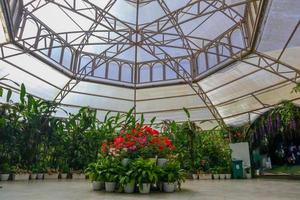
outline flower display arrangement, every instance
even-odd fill
[[[157,157],[164,158],[168,158],[172,156],[173,152],[176,148],[168,137],[162,135],[156,130],[148,126],[139,127],[139,123],[134,129],[121,129],[120,134],[111,141],[104,142],[102,145],[101,150],[102,155],[107,156],[119,157],[124,158],[129,158],[133,159],[138,157],[147,158],[153,158]]]
[[[153,189],[158,191],[175,192],[180,187],[180,183],[184,181],[185,175],[180,167],[180,163],[176,161],[174,153],[176,148],[172,143],[169,137],[163,135],[158,131],[148,126],[141,126],[138,124],[133,128],[122,128],[115,137],[102,143],[100,155],[96,163],[91,163],[86,170],[86,173],[90,178],[93,183],[93,190],[101,190],[104,185],[105,187],[105,191],[109,192],[118,191],[123,191],[126,193],[131,193],[138,191],[143,194],[148,193]],[[164,158],[167,162],[156,162],[160,158]],[[177,167],[172,169],[172,173],[169,172],[173,165]],[[168,173],[172,174],[168,177]]]

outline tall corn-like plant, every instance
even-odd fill
[[[73,170],[83,170],[90,163],[96,160],[98,152],[100,149],[101,132],[98,129],[98,122],[96,116],[96,111],[89,108],[83,107],[85,108],[81,108],[78,114],[72,115],[69,118],[66,123],[65,132],[66,130],[66,139],[65,148],[67,152],[67,156],[68,162],[70,166]]]

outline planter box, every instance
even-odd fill
[[[48,173],[44,174],[44,179],[49,180],[58,179],[59,174],[58,173],[52,174],[46,174]]]
[[[212,180],[212,174],[199,174],[199,180]]]
[[[219,174],[213,174],[213,179],[215,180],[219,180],[220,176]]]
[[[60,175],[60,179],[67,179],[68,174],[66,173],[61,173]]]
[[[0,174],[0,180],[3,181],[8,181],[10,176],[10,174]]]
[[[13,176],[13,180],[18,181],[25,181],[29,180],[30,174],[14,174]]]
[[[74,179],[86,179],[86,178],[85,174],[81,173],[80,174],[74,173],[72,175],[73,180]]]

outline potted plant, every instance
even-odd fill
[[[159,149],[157,151],[157,165],[161,167],[163,167],[168,161],[168,159],[167,158],[170,152],[169,148],[163,144],[161,144]]]
[[[213,179],[215,180],[219,180],[220,177],[219,172],[219,168],[217,167],[215,167],[211,169],[211,171],[213,175]]]
[[[231,179],[231,165],[229,164],[225,169],[225,173],[226,179]]]
[[[67,179],[69,172],[70,174],[70,169],[68,165],[66,163],[62,165],[61,166],[59,170],[59,175],[61,179]]]
[[[224,167],[220,167],[219,170],[219,178],[222,180],[226,179],[226,168]]]
[[[180,163],[174,160],[170,161],[167,162],[162,169],[162,173],[163,189],[166,192],[175,192],[178,183],[180,185],[185,179],[185,174],[183,169],[181,169],[180,164]]]
[[[212,174],[210,173],[208,173],[204,171],[200,170],[198,174],[199,178],[199,180],[211,180],[212,178]]]
[[[127,193],[133,193],[135,188],[136,179],[137,175],[135,170],[133,169],[131,165],[127,165],[122,171],[123,173],[120,174],[119,178],[119,182],[124,189],[124,192]]]
[[[44,175],[44,179],[58,179],[59,177],[59,171],[56,169],[49,168],[48,170],[47,168],[47,171]]]
[[[31,169],[30,180],[36,180],[37,179],[37,175],[39,171],[38,170],[36,166],[33,166]]]
[[[1,181],[5,181],[9,180],[10,175],[11,171],[11,169],[8,163],[3,163],[0,167],[0,179]]]
[[[28,170],[20,168],[21,167],[17,166],[15,168],[14,166],[12,170],[13,174],[12,179],[16,181],[17,181],[21,180],[19,181],[29,180],[30,174]]]
[[[107,157],[105,158],[101,158],[100,161],[102,164],[99,176],[103,177],[103,179],[105,183],[105,191],[108,192],[114,192],[116,187],[116,182],[118,182],[119,175],[121,168],[121,164],[119,160],[113,157]]]
[[[207,159],[201,159],[200,161],[200,165],[198,175],[200,180],[210,180],[212,179],[212,175],[213,174],[209,173],[209,163]]]
[[[97,161],[98,162],[91,163],[85,170],[85,175],[89,177],[89,179],[92,183],[92,187],[94,191],[100,190],[104,188],[104,184],[103,180],[100,175],[101,166],[101,162]]]
[[[86,177],[82,170],[73,170],[71,174],[72,174],[72,179],[86,179]]]
[[[157,166],[155,161],[148,159],[138,158],[132,162],[132,171],[133,169],[136,173],[138,186],[139,186],[139,192],[143,194],[151,193],[150,192],[150,188],[151,184],[155,183],[158,181],[158,177],[161,168]]]

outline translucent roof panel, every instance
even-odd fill
[[[101,1],[91,0],[36,1],[28,0],[23,0],[23,8],[20,24],[15,34],[15,39],[18,44],[34,52],[31,52],[40,56],[46,61],[54,65],[60,65],[62,69],[72,72],[83,73],[88,77],[92,77],[100,82],[104,82],[109,79],[111,84],[121,85],[126,84],[133,87],[135,84],[142,85],[146,82],[139,82],[139,76],[122,79],[123,64],[139,70],[139,66],[161,64],[164,69],[154,74],[161,73],[162,79],[150,78],[149,82],[158,82],[162,84],[170,84],[168,76],[165,71],[169,69],[177,74],[172,83],[178,82],[181,77],[180,70],[186,71],[186,66],[180,60],[187,60],[194,64],[189,66],[189,76],[194,76],[222,64],[233,54],[246,49],[246,38],[241,23],[246,23],[244,20],[247,6],[253,4],[243,0],[207,1],[196,1],[184,0],[180,1],[162,0],[105,0]],[[199,60],[207,60],[205,68],[199,71],[196,63],[200,52],[205,52],[206,57]],[[108,75],[108,66],[100,67],[107,63],[117,63],[119,69],[115,70]],[[103,68],[103,74],[99,75],[98,68]],[[218,41],[222,41],[220,45],[214,45]],[[259,3],[254,1],[257,8],[258,10]],[[237,37],[235,31],[239,32]],[[254,14],[253,18],[258,17]]]
[[[299,94],[291,93],[292,88],[300,81],[300,61],[299,57],[300,47],[300,1],[289,0],[283,1],[250,0],[120,0],[2,0],[1,4],[0,51],[0,76],[5,76],[19,83],[25,83],[28,92],[34,96],[59,103],[63,109],[70,113],[76,113],[83,106],[88,106],[97,110],[97,116],[101,120],[107,111],[124,113],[134,107],[137,115],[144,114],[147,121],[157,116],[157,123],[166,120],[186,121],[186,116],[181,108],[186,107],[191,112],[191,120],[196,122],[203,129],[211,129],[217,126],[238,125],[252,121],[284,100],[290,100],[296,103],[300,102]],[[13,89],[13,100],[17,101],[18,87],[10,82],[3,82],[1,86]],[[67,115],[59,109],[56,115],[62,117]]]

